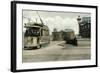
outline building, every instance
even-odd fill
[[[79,24],[79,36],[81,36],[83,38],[90,38],[91,36],[91,17],[84,17],[80,18],[80,15],[77,19],[77,20]]]
[[[63,31],[64,30],[58,31],[56,30],[58,29],[54,29],[54,32],[53,30],[52,35],[53,39],[51,40],[55,41],[59,41],[68,40],[76,38],[75,37],[74,31],[71,29],[67,29]]]
[[[63,39],[63,34],[60,30],[59,32],[52,32],[52,35],[53,39],[51,40],[56,41],[62,41]]]

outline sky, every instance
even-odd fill
[[[43,21],[44,25],[47,25],[49,27],[50,33],[50,35],[55,27],[58,31],[59,31],[67,29],[71,29],[76,33],[74,34],[79,34],[79,29],[77,19],[77,18],[80,14],[80,17],[89,17],[92,15],[89,13],[83,13],[69,12],[64,12],[58,11],[60,12],[50,11],[41,11],[27,10],[23,10],[23,17],[22,15],[23,19],[23,26],[24,24],[24,23],[28,23],[29,22],[28,18],[29,20],[30,18],[30,22],[35,22],[41,23],[40,18],[39,20],[39,15]],[[25,27],[24,30],[25,32]]]

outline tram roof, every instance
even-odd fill
[[[28,27],[26,28],[31,27],[35,27],[39,28],[43,26],[41,23],[37,23],[29,22],[31,23],[26,23],[24,27]]]
[[[31,23],[26,23],[24,27],[29,28],[34,28],[32,27],[41,28],[41,26],[43,30],[44,29],[48,30],[49,29],[48,26],[45,25],[40,23],[36,23],[30,22]]]
[[[41,28],[38,26],[30,26],[28,25],[23,27],[30,28],[34,28],[32,27]]]

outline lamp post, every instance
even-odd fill
[[[81,27],[80,29],[81,23],[81,19],[80,14],[77,19],[79,26],[79,36],[81,36]]]

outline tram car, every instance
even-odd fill
[[[27,49],[30,48],[36,47],[37,48],[41,48],[41,46],[49,44],[50,42],[49,30],[48,26],[44,25],[45,24],[37,23],[30,22],[26,24],[25,24],[24,28],[26,28],[26,30],[24,34],[24,49],[27,48]]]
[[[71,44],[77,46],[78,44],[77,43],[77,39],[75,34],[73,30],[66,30],[68,31],[64,31],[63,34],[63,39],[65,40],[67,44]]]

